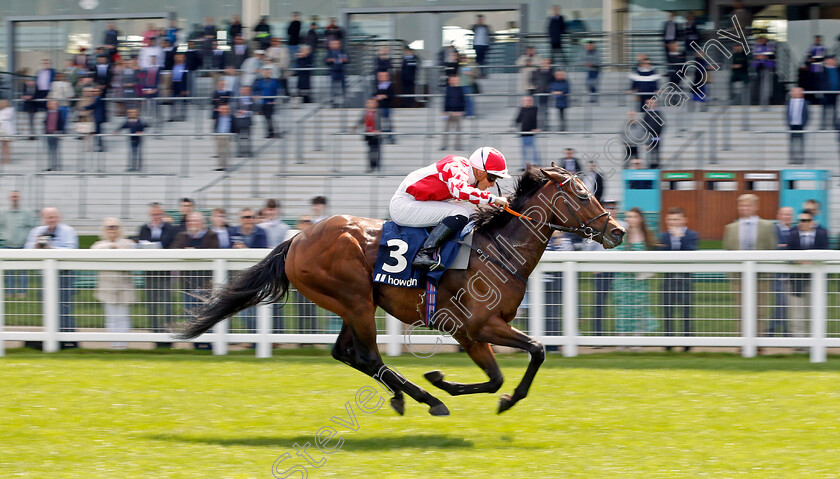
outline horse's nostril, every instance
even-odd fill
[[[620,241],[624,236],[625,235],[625,231],[623,229],[619,228],[615,228],[611,230],[611,233],[615,239]]]

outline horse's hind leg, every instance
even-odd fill
[[[349,326],[344,322],[337,340],[332,350],[332,356],[336,359],[366,374],[371,375],[363,365],[361,360],[358,356],[358,352],[356,344],[358,339]],[[395,384],[389,387],[394,394],[390,401],[391,406],[398,414],[403,415],[405,409],[403,392]]]
[[[499,316],[493,316],[481,329],[476,339],[482,341],[498,345],[512,347],[524,350],[530,353],[530,362],[522,379],[512,395],[503,394],[500,399],[498,412],[501,413],[509,409],[520,400],[526,397],[535,376],[545,357],[544,347],[541,343],[512,327]]]
[[[472,341],[463,335],[457,334],[454,337],[478,366],[488,375],[489,381],[481,383],[457,383],[444,380],[444,374],[440,371],[430,371],[423,376],[437,387],[454,396],[466,394],[493,393],[497,391],[503,383],[503,376],[496,361],[491,345],[485,342]]]

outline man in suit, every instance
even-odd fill
[[[103,55],[101,55],[96,58],[97,63],[94,69],[94,83],[103,87],[102,92],[103,95],[107,94],[107,91],[111,84],[113,76],[113,71],[107,57]]]
[[[241,35],[239,35],[234,38],[234,42],[233,46],[231,50],[231,64],[236,70],[240,69],[243,62],[250,56],[250,52]]]
[[[172,93],[172,97],[186,97],[190,95],[189,84],[189,79],[190,73],[186,64],[186,58],[184,54],[179,53],[175,55],[175,63],[173,66],[171,79]],[[169,121],[184,121],[186,117],[186,100],[173,99],[171,114]]]
[[[119,32],[116,28],[114,22],[108,22],[106,30],[104,34],[103,44],[106,50],[108,56],[107,60],[109,63],[113,62],[113,58],[117,52],[119,44]]]
[[[94,133],[97,135],[97,151],[104,152],[105,150],[103,139],[101,135],[102,133],[102,125],[107,122],[107,107],[103,98],[105,87],[100,85],[98,88],[93,88],[93,101],[83,109],[88,110],[92,110],[95,127]]]
[[[821,84],[820,89],[826,91],[836,91],[840,90],[840,70],[837,66],[837,61],[835,56],[831,55],[825,58],[825,65],[821,77]],[[822,129],[834,129],[837,122],[836,107],[838,93],[827,93],[823,95],[823,102]]]
[[[810,273],[791,273],[790,278],[790,294],[788,298],[790,306],[790,329],[794,337],[805,337],[808,330],[807,326],[810,321],[810,306],[809,308],[811,290]],[[813,211],[804,210],[799,213],[797,227],[791,230],[787,250],[829,249],[828,231],[815,223]]]
[[[582,171],[580,164],[578,159],[574,157],[574,148],[565,148],[565,156],[559,162],[559,166],[573,173],[578,173]]]
[[[604,190],[604,180],[602,175],[598,171],[597,165],[594,160],[587,161],[587,172],[579,175],[583,183],[596,199],[600,202],[603,196]]]
[[[114,132],[116,133],[126,128],[131,135],[129,138],[129,159],[126,171],[131,172],[142,171],[142,137],[135,135],[140,135],[145,131],[146,125],[139,117],[137,108],[128,108],[126,121]]]
[[[804,130],[807,125],[809,117],[808,112],[809,103],[804,97],[803,88],[799,87],[791,88],[790,97],[786,110],[786,117],[789,128],[792,132]],[[790,158],[789,160],[791,164],[804,164],[804,135],[801,133],[791,133],[790,138]]]
[[[663,32],[664,52],[667,56],[669,50],[668,45],[671,43],[678,43],[680,36],[680,27],[675,20],[676,16],[674,12],[670,12],[668,19],[663,26]]]
[[[247,157],[251,155],[251,137],[250,133],[252,124],[255,107],[250,86],[242,86],[240,89],[240,94],[235,106],[234,119],[232,132],[237,133],[237,156],[242,157]]]
[[[280,82],[277,78],[273,78],[271,68],[266,66],[261,69],[261,77],[256,80],[253,85],[254,94],[257,100],[260,104],[260,111],[264,118],[266,125],[266,134],[265,138],[277,138],[275,131],[272,117],[274,113],[275,106],[277,101],[276,97],[282,94]]]
[[[141,89],[142,96],[146,99],[147,111],[150,115],[154,123],[158,117],[158,105],[155,99],[159,94],[159,89],[161,74],[161,70],[158,64],[157,56],[153,55],[148,58],[149,65],[144,71],[142,76]]]
[[[42,68],[36,73],[36,83],[35,100],[42,100],[47,98],[50,92],[50,85],[55,79],[55,70],[51,66],[50,60],[46,59],[41,61]],[[37,109],[41,110],[46,109],[44,104],[39,104]]]
[[[560,59],[565,64],[565,57],[563,52],[562,43],[563,36],[566,32],[565,20],[560,11],[560,7],[556,5],[552,7],[552,14],[549,19],[547,28],[551,47],[551,60],[552,64],[557,64]]]
[[[682,335],[691,335],[691,312],[693,281],[690,273],[666,273],[662,283],[662,300],[666,335],[670,336],[674,335],[674,318],[680,306],[683,323]],[[661,234],[659,249],[663,251],[692,251],[698,248],[699,234],[687,228],[687,221],[684,210],[679,207],[673,207],[668,210],[666,217],[667,230]],[[685,352],[689,351],[691,347],[685,347]],[[666,350],[670,351],[671,347],[667,345]]]
[[[171,275],[170,271],[146,271],[145,276],[145,287],[147,315],[151,332],[164,332],[165,325],[174,319],[172,314]],[[178,227],[168,222],[163,221],[164,211],[159,202],[154,202],[149,205],[149,222],[140,227],[137,238],[139,244],[143,247],[168,249],[179,231]],[[157,347],[166,347],[169,343],[157,343]]]
[[[326,55],[325,62],[330,70],[331,86],[331,98],[334,107],[343,106],[346,91],[345,66],[348,60],[348,55],[341,49],[341,40],[331,40],[329,43],[329,50]]]
[[[400,71],[402,90],[402,94],[411,95],[415,94],[417,70],[419,61],[413,50],[407,47],[405,49]],[[402,106],[410,107],[414,105],[414,98],[412,97],[400,99],[402,100]]]
[[[212,74],[213,79],[216,80],[222,76],[223,70],[225,70],[227,65],[227,52],[219,48],[218,42],[214,40],[212,43],[212,48],[210,62],[210,69],[214,70]]]
[[[233,92],[226,89],[226,85],[224,79],[217,80],[217,88],[214,92],[211,101],[212,110],[211,115],[211,119],[215,121],[218,117],[219,111],[219,107],[223,104],[229,104],[233,95]]]
[[[789,275],[786,273],[778,273],[773,275],[772,287],[775,303],[772,312],[768,331],[772,336],[783,334],[786,332],[785,320],[787,316],[787,297],[789,293]],[[777,212],[777,220],[775,225],[777,236],[778,249],[782,250],[787,249],[790,240],[791,232],[795,228],[792,224],[794,210],[790,207],[780,207]]]
[[[45,117],[45,127],[44,132],[48,135],[57,135],[65,133],[66,114],[58,106],[57,101],[49,100],[46,104],[47,109]],[[48,153],[48,167],[45,171],[59,171],[61,167],[59,148],[59,136],[47,136],[46,138]]]
[[[723,238],[723,248],[727,250],[775,250],[778,246],[775,225],[770,221],[762,219],[758,216],[759,208],[759,198],[753,194],[742,194],[736,201],[739,219],[725,226]],[[760,273],[757,287],[758,293],[758,318],[767,318],[767,311],[772,293],[771,282],[767,274]],[[731,282],[735,305],[742,305],[740,277],[734,276]],[[739,320],[741,317],[740,308],[738,308],[734,319]]]

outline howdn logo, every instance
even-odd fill
[[[404,287],[417,287],[419,283],[417,278],[403,279],[394,278],[387,274],[379,273],[375,278],[374,282],[379,282],[384,283],[395,286]]]

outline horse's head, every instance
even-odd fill
[[[589,238],[600,243],[607,249],[614,248],[621,244],[626,231],[610,213],[605,210],[599,202],[576,175],[569,171],[552,164],[552,168],[545,168],[540,170],[549,181],[544,188],[550,200],[552,218],[550,222],[562,227],[558,229],[575,233],[585,238]]]

